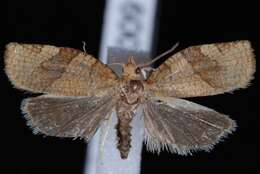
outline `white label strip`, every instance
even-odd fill
[[[150,52],[152,46],[154,26],[154,22],[155,18],[157,1],[155,0],[107,0],[107,7],[106,5],[104,20],[101,44],[100,56],[105,63],[107,62],[107,47],[116,47],[125,48],[130,50],[145,51]]]

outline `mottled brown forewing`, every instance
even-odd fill
[[[252,48],[249,41],[235,41],[237,42],[232,42],[202,45],[198,46],[193,46],[183,50],[175,54],[168,59],[151,74],[147,81],[147,86],[152,95],[169,97],[169,96],[182,98],[189,97],[203,96],[219,94],[232,91],[239,88],[246,88],[255,71],[255,61]]]
[[[90,55],[88,54],[72,48],[57,47],[48,45],[28,44],[11,43],[6,46],[5,59],[5,69],[9,78],[15,87],[34,92],[40,92],[63,96],[90,96],[94,93],[103,92],[115,85],[117,77],[110,68],[105,65]]]

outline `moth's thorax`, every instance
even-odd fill
[[[143,77],[133,57],[129,57],[128,62],[129,63],[124,64],[123,67],[123,71],[122,76],[124,79],[135,80],[143,80]]]
[[[138,80],[130,80],[122,79],[120,86],[120,94],[122,102],[123,102],[130,105],[135,104],[136,104],[142,101],[144,94],[144,87],[142,81]]]

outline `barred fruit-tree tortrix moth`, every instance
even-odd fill
[[[114,108],[118,118],[117,128],[118,136],[118,148],[123,159],[127,158],[131,145],[131,128],[130,124],[135,114],[137,107],[143,107],[143,117],[145,128],[145,140],[148,150],[160,152],[164,148],[176,153],[184,155],[197,150],[208,150],[223,137],[235,129],[236,123],[227,116],[206,107],[179,98],[214,95],[232,91],[239,88],[246,88],[255,71],[255,61],[252,48],[249,41],[238,41],[233,42],[210,44],[190,47],[178,52],[170,57],[147,77],[143,73],[143,69],[147,64],[137,65],[133,57],[129,58],[128,63],[124,64],[122,77],[118,77],[109,67],[88,54],[75,49],[45,45],[11,43],[6,46],[5,57],[5,70],[10,80],[15,87],[37,93],[44,93],[40,96],[26,99],[22,103],[22,109],[29,124],[35,133],[39,132],[47,135],[61,137],[76,137],[83,138],[88,141],[93,135],[102,122],[110,117]]]

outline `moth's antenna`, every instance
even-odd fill
[[[175,45],[168,50],[163,53],[159,55],[149,62],[142,64],[138,65],[138,68],[140,68],[148,66],[155,62],[166,55],[172,52],[178,47],[179,43],[178,41]]]
[[[124,64],[122,63],[111,63],[106,65],[111,66],[119,66],[123,67]]]
[[[86,45],[85,41],[82,41],[83,45],[83,50],[86,54]]]

